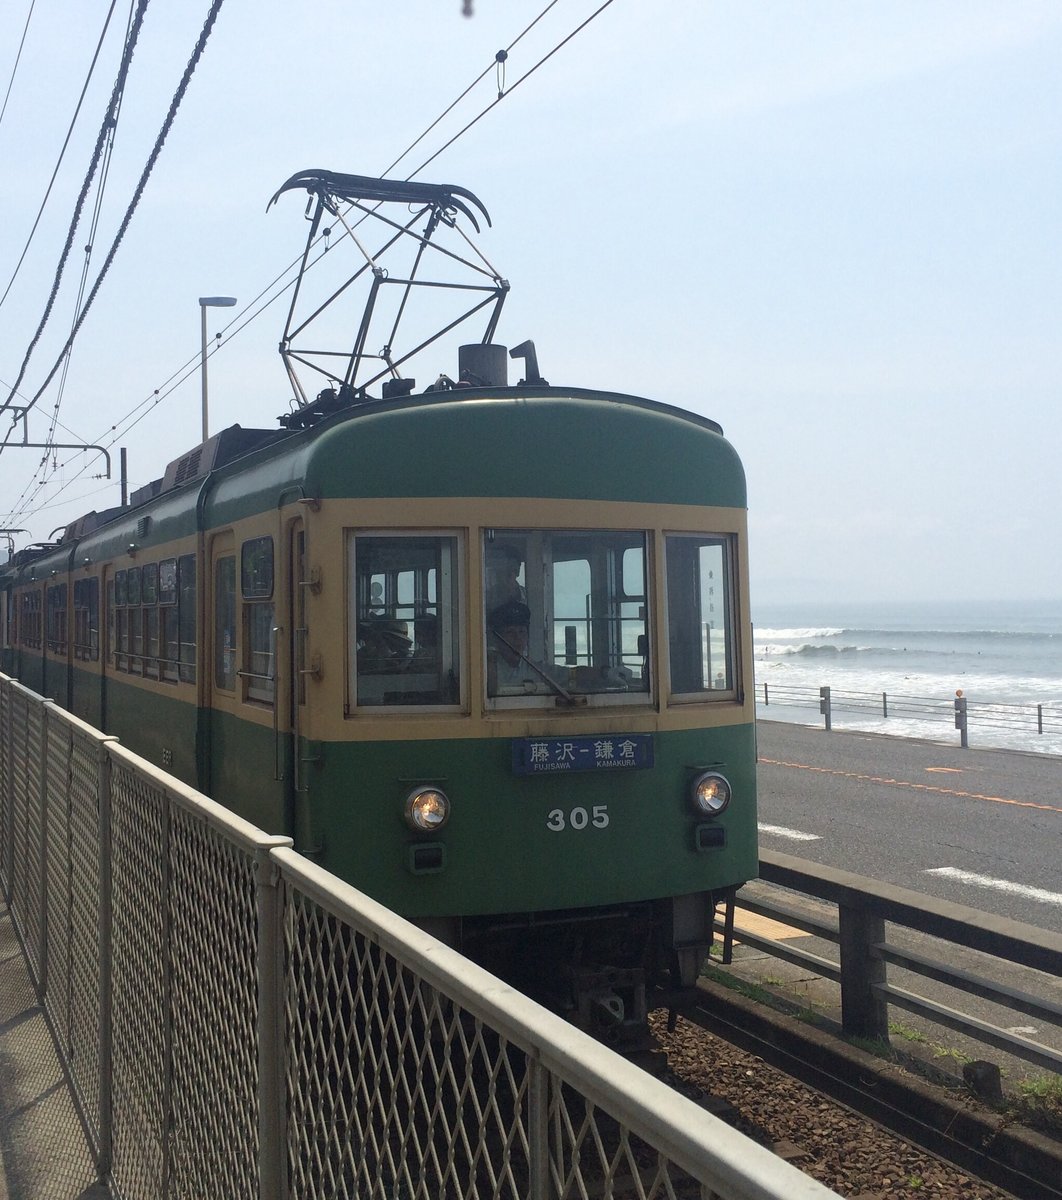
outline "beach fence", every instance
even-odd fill
[[[832,730],[834,717],[840,714],[847,725],[856,727],[869,723],[876,729],[889,720],[902,727],[895,730],[898,735],[909,735],[924,726],[929,736],[940,736],[939,731],[950,727],[957,731],[960,747],[969,748],[971,729],[978,743],[985,746],[1013,745],[1015,740],[1028,738],[1028,748],[1051,750],[1062,745],[1062,701],[1043,703],[1012,703],[970,700],[960,689],[950,698],[916,696],[899,693],[852,691],[828,685],[813,686],[770,683],[765,681],[757,685],[757,704],[763,708],[818,709],[827,731]],[[1038,747],[1036,738],[1051,742]]]

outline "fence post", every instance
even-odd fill
[[[1043,708],[1042,704],[1037,704],[1037,714],[1038,734],[1043,735]]]
[[[284,1052],[283,1031],[283,936],[280,870],[270,853],[272,845],[291,846],[290,839],[277,839],[272,844],[258,847],[255,857],[256,903],[258,923],[257,964],[258,1134],[258,1163],[259,1185],[257,1195],[261,1200],[283,1200],[285,1185],[286,1116],[284,1112],[283,1057]]]
[[[765,680],[763,685],[764,693],[764,707],[769,706],[769,694],[768,685]]]
[[[882,694],[882,698],[883,718],[888,718],[888,712],[887,693],[883,691]]]
[[[967,699],[960,688],[956,693],[956,698],[954,702],[955,712],[955,726],[960,732],[960,748],[968,748]]]
[[[528,1058],[529,1079],[528,1102],[529,1174],[529,1200],[546,1200],[551,1193],[549,1166],[549,1099],[550,1077],[547,1069],[539,1060]]]
[[[839,939],[841,982],[842,1025],[844,1034],[889,1042],[887,1003],[875,992],[874,985],[886,982],[886,963],[873,953],[875,946],[885,941],[884,919],[863,908],[841,902],[839,906]]]
[[[832,718],[831,691],[830,686],[825,685],[820,687],[820,713],[825,717],[825,730],[829,732],[832,728]]]

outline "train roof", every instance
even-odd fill
[[[85,547],[93,560],[125,553],[131,544],[147,548],[277,507],[285,498],[506,496],[629,501],[746,507],[745,479],[740,461],[716,422],[692,412],[642,397],[578,388],[521,385],[514,387],[460,387],[392,398],[359,400],[305,429],[273,430],[229,428],[170,463],[164,477],[135,492],[130,505],[87,515],[71,523],[56,544],[19,551],[7,567],[35,576],[66,565],[76,544]]]

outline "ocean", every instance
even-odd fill
[[[970,746],[1008,748],[1062,755],[1062,602],[983,604],[968,601],[949,604],[824,603],[820,604],[753,604],[757,709],[759,717],[821,726],[819,687],[831,687],[833,727],[925,738],[958,745],[959,735],[954,723],[954,699],[960,690],[967,700]],[[887,698],[888,718],[883,715],[882,692]]]

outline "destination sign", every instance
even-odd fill
[[[653,767],[653,740],[650,734],[611,734],[598,736],[530,738],[514,739],[512,743],[512,770],[517,775],[549,774],[563,772],[625,770]]]

